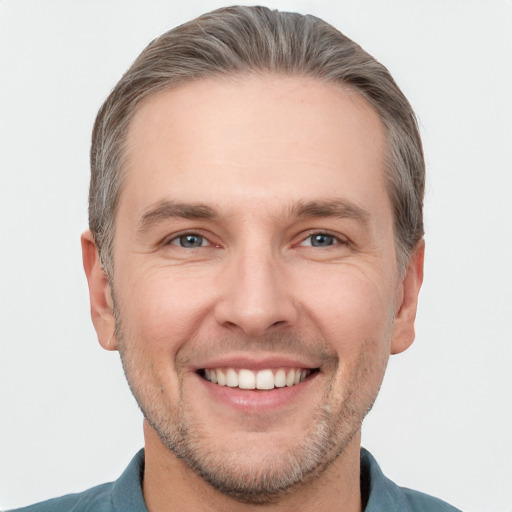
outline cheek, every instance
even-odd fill
[[[380,352],[379,348],[389,342],[392,322],[392,290],[390,285],[378,280],[368,273],[346,268],[336,272],[331,272],[323,279],[317,279],[317,285],[313,290],[308,286],[308,294],[303,293],[304,297],[310,296],[303,303],[308,315],[320,330],[322,335],[335,350],[340,353],[340,357],[356,357],[362,349]]]
[[[199,323],[198,316],[202,306],[198,303],[197,294],[186,287],[180,290],[173,286],[173,280],[155,272],[151,277],[146,276],[115,292],[119,295],[119,315],[122,341],[120,345],[120,350],[127,377],[138,401],[150,409],[161,401],[162,392],[174,402],[179,401],[179,377],[176,366],[176,355],[187,342],[195,336],[196,327]]]
[[[385,294],[385,288],[358,272],[352,273],[348,272],[329,283],[329,293],[317,294],[310,307],[310,315],[326,342],[337,353],[338,365],[332,381],[330,396],[333,403],[345,404],[346,409],[362,419],[374,401],[382,382],[389,357],[392,325],[390,310],[390,293]]]
[[[144,353],[153,353],[157,352],[162,355],[166,352],[169,356],[173,356],[183,344],[192,338],[202,316],[207,308],[204,294],[195,286],[189,286],[181,280],[169,276],[164,272],[154,272],[131,282],[118,291],[119,297],[119,307],[123,332],[127,342],[144,346]]]
[[[310,293],[309,303],[319,317],[324,317],[326,327],[337,327],[344,326],[344,330],[376,330],[382,332],[382,326],[389,324],[392,308],[392,291],[390,285],[372,278],[371,274],[366,274],[360,271],[354,272],[343,270],[338,273],[332,273],[322,282],[315,286],[315,293]]]

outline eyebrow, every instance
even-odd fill
[[[199,219],[212,219],[218,217],[216,210],[209,206],[198,203],[181,203],[165,200],[157,203],[148,209],[141,217],[139,223],[139,231],[143,232],[148,230],[155,225],[170,218]]]
[[[351,201],[344,199],[336,199],[332,200],[324,200],[300,201],[291,206],[290,213],[292,217],[305,218],[327,218],[329,217],[345,219],[352,219],[360,223],[365,225],[369,223],[371,217],[369,212]]]
[[[344,199],[335,199],[331,200],[323,200],[299,201],[291,205],[288,210],[288,216],[292,218],[329,218],[327,217],[346,219],[352,219],[365,225],[369,223],[370,218],[370,214],[365,210],[351,201]],[[170,218],[197,219],[214,219],[219,217],[218,211],[207,205],[200,203],[181,203],[169,200],[162,200],[149,208],[141,217],[139,223],[139,231],[144,232],[150,229],[154,226]]]

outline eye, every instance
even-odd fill
[[[206,246],[210,245],[207,239],[200,235],[193,233],[188,233],[179,236],[171,240],[169,243],[173,245],[177,245],[184,248],[197,248]]]
[[[316,233],[307,237],[301,244],[302,246],[323,247],[327,247],[342,243],[338,238],[333,235],[326,233]]]

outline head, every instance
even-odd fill
[[[360,425],[378,393],[389,355],[406,349],[413,340],[416,303],[422,276],[422,233],[423,159],[413,112],[387,71],[355,44],[318,18],[256,8],[234,7],[213,12],[169,32],[152,42],[126,73],[100,110],[93,134],[90,233],[84,236],[84,262],[90,285],[93,320],[102,346],[120,351],[127,379],[147,420],[146,442],[162,450],[224,495],[250,503],[269,503],[342,467],[342,458],[357,452]]]
[[[414,113],[409,103],[386,68],[354,42],[327,23],[313,16],[270,10],[264,7],[248,7],[236,6],[211,12],[165,33],[150,43],[120,80],[99,111],[94,128],[91,151],[91,182],[89,198],[89,223],[108,276],[114,277],[112,254],[115,235],[115,218],[124,179],[123,167],[128,129],[134,116],[147,99],[159,92],[204,78],[265,73],[279,75],[309,77],[322,82],[351,88],[365,98],[377,112],[385,129],[386,141],[385,169],[389,196],[392,202],[398,267],[404,271],[412,250],[423,235],[423,201],[425,181],[425,167],[421,142]]]

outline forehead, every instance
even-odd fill
[[[385,190],[383,167],[385,146],[383,127],[378,115],[364,98],[352,89],[326,84],[312,78],[253,75],[227,79],[213,78],[200,80],[158,93],[148,99],[135,115],[128,132],[125,173],[125,187],[121,199],[129,192],[132,206],[140,207],[166,197],[157,197],[170,194],[180,201],[197,201],[198,193],[205,202],[217,202],[234,194],[241,200],[273,197],[278,201],[285,197],[292,201],[320,195],[343,196],[354,184],[362,196]]]

